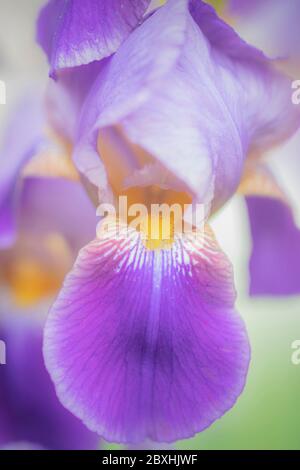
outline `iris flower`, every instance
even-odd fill
[[[38,22],[38,39],[49,59],[52,81],[48,93],[50,121],[56,132],[62,135],[85,188],[94,202],[117,202],[120,195],[126,196],[130,204],[141,203],[148,207],[155,203],[200,203],[205,207],[206,227],[195,227],[187,233],[179,233],[171,226],[169,240],[144,238],[142,231],[127,227],[121,216],[82,249],[49,313],[44,334],[44,358],[60,401],[90,429],[110,441],[137,443],[146,440],[170,442],[189,437],[205,429],[232,407],[244,388],[250,359],[250,348],[244,323],[235,309],[235,291],[231,263],[220,248],[209,225],[209,217],[225,204],[239,187],[256,193],[262,154],[294,133],[299,125],[299,109],[291,103],[291,81],[274,69],[264,54],[246,43],[201,0],[169,0],[161,7],[148,11],[149,1],[89,0],[85,2],[52,0],[42,9]],[[115,237],[114,224],[118,224],[120,235]],[[268,191],[269,185],[262,184],[262,191]]]

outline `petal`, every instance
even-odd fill
[[[0,248],[5,248],[13,244],[16,238],[17,226],[16,218],[16,214],[18,203],[19,195],[19,191],[13,190],[16,188],[12,188],[8,193],[4,200],[1,201],[0,210]]]
[[[241,123],[242,139],[247,145],[247,151],[256,155],[264,152],[292,135],[300,125],[300,116],[299,107],[292,104],[291,95],[292,80],[277,71],[273,66],[273,62],[265,57],[262,52],[249,45],[235,33],[231,27],[218,18],[212,7],[200,1],[190,0],[190,10],[199,27],[209,41],[215,52],[223,54],[231,59],[231,63],[224,64],[222,56],[216,57],[216,61],[221,65],[220,78],[222,74],[222,64],[227,73],[233,73],[237,82],[236,86],[243,88],[235,92],[239,101],[233,98],[231,102],[231,109],[234,119]],[[221,91],[226,94],[230,93],[232,86],[226,75],[219,81]],[[243,115],[239,114],[242,108]]]
[[[252,250],[250,262],[250,295],[291,295],[300,293],[300,231],[296,226],[294,222],[293,215],[289,207],[281,201],[269,198],[259,197],[248,197],[247,202],[252,238]]]
[[[22,194],[22,202],[20,208],[19,225],[23,233],[40,236],[47,234],[57,233],[65,237],[69,245],[75,253],[87,243],[94,238],[95,234],[96,218],[96,211],[94,207],[80,183],[62,179],[46,178],[27,178],[24,182],[24,186]]]
[[[6,357],[7,364],[0,369],[0,413],[1,417],[0,430],[0,445],[9,445],[15,442],[27,442],[46,449],[96,449],[99,438],[84,427],[81,422],[62,406],[56,396],[55,391],[44,365],[42,354],[42,328],[34,319],[22,318],[11,312],[5,315],[1,311],[1,339],[5,341],[7,346]]]
[[[49,123],[54,130],[70,142],[74,142],[75,134],[77,129],[78,121],[82,105],[95,80],[103,66],[102,62],[95,62],[89,64],[64,70],[59,72],[57,81],[49,80],[46,96],[46,105]]]
[[[106,439],[121,442],[139,442],[148,438],[154,441],[167,442],[189,437],[205,428],[231,408],[243,389],[249,362],[249,346],[243,322],[234,310],[235,293],[232,281],[231,265],[218,247],[212,234],[208,229],[203,244],[197,233],[178,237],[170,250],[147,250],[137,231],[121,226],[116,239],[113,226],[102,239],[95,240],[81,251],[76,263],[51,311],[46,324],[44,346],[46,365],[54,381],[58,395],[63,404],[84,422],[92,430],[96,431]]]
[[[43,132],[44,120],[41,103],[37,94],[28,93],[18,106],[15,112],[6,135],[6,139],[0,157],[0,247],[7,246],[13,242],[15,235],[15,209],[17,206],[19,187],[18,183],[21,170],[25,164],[44,144],[45,139]]]
[[[248,41],[265,51],[268,56],[276,58],[293,58],[299,60],[299,46],[300,34],[298,25],[300,18],[300,9],[298,0],[290,0],[283,2],[280,0],[254,0],[250,1],[246,0],[230,0],[228,5],[229,9],[229,13],[234,15],[234,21],[240,33],[246,37]]]
[[[189,0],[189,9],[192,16],[195,21],[212,46],[223,53],[227,56],[235,59],[264,61],[265,59],[263,53],[240,38],[234,29],[217,16],[214,8],[200,0]]]
[[[196,3],[190,1],[191,16],[185,3],[170,1],[145,21],[120,48],[115,56],[109,61],[97,80],[83,108],[79,140],[74,156],[78,168],[98,187],[107,185],[104,164],[100,161],[97,149],[97,136],[100,128],[120,124],[131,141],[144,149],[186,186],[186,190],[192,194],[198,202],[209,204],[213,202],[213,209],[220,207],[234,192],[239,184],[247,154],[257,155],[286,138],[299,126],[299,110],[291,102],[291,82],[272,69],[262,53],[247,45],[228,27],[217,18],[213,10],[200,1]]]
[[[177,59],[185,37],[187,2],[183,1],[170,0],[165,6],[157,11],[151,16],[137,29],[132,33],[112,58],[106,62],[85,104],[82,115],[79,137],[74,157],[76,163],[79,169],[95,186],[103,188],[107,183],[104,166],[100,160],[96,149],[99,129],[119,122],[122,117],[131,113],[152,96],[152,91],[161,86],[161,80],[171,69]]]
[[[60,69],[86,64],[113,54],[130,33],[140,22],[151,0],[103,0],[69,0],[65,1],[57,0],[50,0],[40,13],[37,26],[37,39],[47,55],[50,65],[50,73],[53,74]]]
[[[268,155],[268,162],[271,170],[275,178],[280,184],[283,193],[285,193],[289,204],[293,209],[296,217],[299,221],[300,207],[299,203],[300,199],[299,175],[300,167],[300,128],[294,136],[282,145],[278,147]]]

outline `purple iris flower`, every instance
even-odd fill
[[[170,0],[162,7],[144,16],[149,2],[91,0],[84,2],[51,0],[42,11],[38,23],[38,38],[49,58],[51,75],[58,80],[51,84],[51,123],[73,147],[73,160],[90,195],[100,197],[100,201],[115,201],[121,195],[148,206],[155,202],[190,201],[204,205],[208,216],[224,205],[242,183],[249,189],[249,174],[255,181],[256,167],[264,152],[290,136],[299,127],[299,109],[291,103],[291,81],[274,69],[264,54],[247,44],[201,0]],[[44,351],[45,361],[62,404],[94,431],[110,441],[137,443],[147,439],[160,442],[169,442],[188,437],[206,428],[233,406],[244,387],[250,358],[250,349],[244,324],[235,309],[235,293],[231,264],[218,245],[207,222],[203,237],[197,229],[187,234],[172,233],[167,247],[161,243],[145,245],[140,231],[129,229],[120,222],[120,237],[115,238],[113,229],[90,243],[82,249],[51,310],[45,328]]]

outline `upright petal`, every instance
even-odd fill
[[[47,55],[50,65],[50,73],[53,74],[60,69],[82,65],[104,58],[114,53],[130,33],[140,22],[151,0],[84,0],[49,0],[46,6],[42,9],[38,20],[37,31],[37,39]]]
[[[57,300],[52,308],[46,324],[44,350],[46,365],[55,383],[58,395],[63,404],[84,422],[92,430],[96,431],[107,440],[123,442],[140,442],[148,438],[154,441],[167,442],[189,437],[205,428],[231,408],[243,389],[249,361],[249,346],[243,322],[234,309],[235,294],[230,263],[219,249],[211,231],[207,231],[204,240],[198,238],[198,234],[178,236],[170,249],[152,251],[146,248],[139,233],[121,225],[116,239],[114,226],[100,239],[94,241],[83,249]]]
[[[114,56],[105,63],[86,101],[82,114],[79,136],[74,157],[76,163],[79,169],[94,185],[102,188],[107,184],[107,180],[104,166],[99,157],[97,150],[98,130],[107,126],[120,123],[121,119],[133,112],[152,97],[156,90],[165,85],[162,81],[167,74],[171,71],[178,58],[185,39],[187,6],[187,0],[181,2],[170,0],[166,5],[158,10],[130,35]]]

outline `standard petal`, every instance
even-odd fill
[[[176,0],[170,0],[166,5],[158,10],[130,35],[114,56],[105,63],[84,106],[81,121],[79,136],[74,156],[78,168],[95,186],[103,188],[107,183],[104,166],[99,157],[97,149],[98,132],[100,128],[119,123],[121,119],[131,113],[153,96],[154,92],[162,86],[162,80],[171,70],[178,58],[185,39],[187,7],[187,0],[180,2]]]
[[[243,322],[234,309],[235,294],[230,263],[219,249],[211,232],[207,231],[203,242],[196,233],[177,238],[170,250],[147,250],[137,231],[121,226],[117,239],[113,230],[83,249],[48,317],[45,330],[44,353],[47,367],[55,383],[58,395],[63,404],[84,422],[91,429],[110,441],[139,442],[148,438],[154,441],[167,442],[189,437],[205,428],[231,408],[243,389],[249,362],[249,346]]]
[[[190,12],[185,2],[170,1],[145,21],[120,48],[115,56],[106,64],[83,108],[79,139],[75,152],[75,160],[79,169],[98,187],[107,185],[105,169],[97,148],[99,130],[105,126],[120,125],[131,142],[143,148],[178,180],[184,184],[187,192],[194,196],[196,201],[213,205],[213,209],[220,207],[236,190],[241,178],[246,156],[250,154],[256,156],[290,135],[299,125],[299,109],[291,103],[291,82],[272,69],[264,55],[241,40],[231,28],[218,19],[214,11],[200,0],[189,4]]]
[[[281,201],[275,199],[260,197],[247,197],[247,205],[249,214],[252,237],[252,252],[250,262],[250,295],[291,295],[300,293],[300,230],[296,227],[291,209]]]
[[[50,0],[40,13],[37,26],[37,39],[47,55],[50,65],[50,73],[53,74],[60,69],[87,64],[96,60],[100,60],[114,53],[130,33],[140,22],[151,0],[84,0],[65,0]]]

